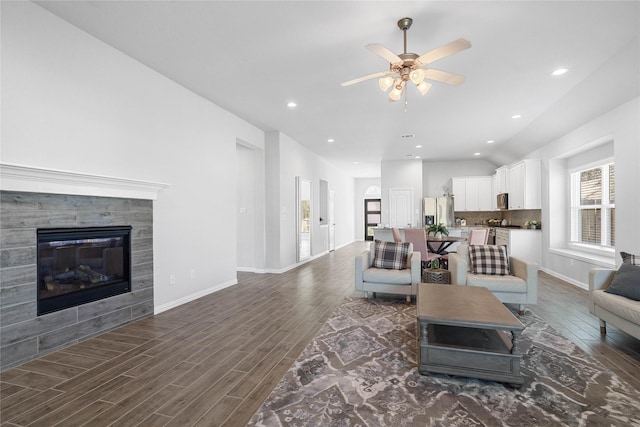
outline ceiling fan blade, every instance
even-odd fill
[[[402,64],[403,60],[397,55],[391,51],[387,48],[380,44],[373,43],[371,44],[367,44],[365,47],[372,52],[378,55],[386,60],[391,64]]]
[[[415,60],[421,65],[426,65],[456,53],[462,50],[467,49],[471,47],[471,43],[465,39],[461,38],[459,39],[439,47],[428,52],[420,56]]]
[[[455,86],[457,86],[463,83],[466,77],[449,72],[432,69],[425,69],[425,78],[431,80],[440,82]]]
[[[348,86],[364,81],[378,77],[381,77],[390,74],[390,71],[382,71],[380,72],[379,72],[367,75],[351,80],[341,83],[341,86],[344,87]]]

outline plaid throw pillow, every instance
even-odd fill
[[[505,246],[487,245],[471,245],[469,248],[469,255],[471,263],[471,270],[473,274],[500,275],[510,275],[509,262]]]
[[[407,260],[409,253],[409,242],[398,242],[400,243],[382,241],[376,240],[374,243],[374,256],[373,267],[378,268],[402,270],[406,268]]]
[[[621,256],[623,260],[623,264],[636,265],[640,265],[640,256],[637,256],[629,253],[623,252],[621,252]]]

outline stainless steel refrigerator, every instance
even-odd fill
[[[423,207],[424,225],[427,226],[434,224],[442,224],[448,227],[454,226],[454,196],[440,196],[438,197],[434,197],[424,198],[423,203]]]

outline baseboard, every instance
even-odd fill
[[[314,255],[309,258],[305,260],[288,266],[280,269],[271,269],[269,268],[265,269],[261,269],[237,268],[237,271],[245,271],[249,272],[262,273],[281,274],[291,270],[313,260],[314,260],[330,253],[329,249],[318,254]],[[355,242],[355,240],[343,244],[338,246],[334,249],[337,250],[347,246]]]
[[[238,267],[237,266],[236,271],[241,272],[246,272],[262,274],[266,272],[266,270],[262,268],[241,267]]]
[[[281,274],[291,270],[307,263],[329,253],[329,251],[324,251],[320,253],[315,255],[314,255],[309,258],[305,260],[288,266],[280,269],[266,269],[265,271],[266,273]]]
[[[211,287],[206,289],[184,297],[166,304],[161,305],[154,308],[154,316],[163,312],[179,306],[205,296],[223,289],[238,284],[237,279]]]
[[[586,284],[569,277],[548,269],[541,266],[540,270],[554,277],[567,282],[575,286],[585,290],[589,290],[588,284]]]

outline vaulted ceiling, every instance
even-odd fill
[[[35,3],[158,72],[265,131],[279,130],[318,154],[349,169],[355,176],[377,176],[381,161],[420,158],[429,161],[484,159],[497,165],[510,162],[640,93],[639,41],[640,3],[633,1],[423,1],[419,2],[299,1],[44,1]],[[348,87],[340,87],[341,82],[389,68],[386,62],[363,47],[369,43],[379,43],[399,54],[403,49],[403,38],[395,22],[406,15],[414,20],[408,35],[408,51],[420,54],[461,37],[471,41],[473,47],[434,63],[433,67],[466,76],[466,81],[457,88],[436,82],[424,98],[410,86],[406,111],[403,102],[390,103],[374,79]],[[570,70],[557,78],[550,73],[561,66]],[[286,106],[291,100],[298,104],[294,109]]]

